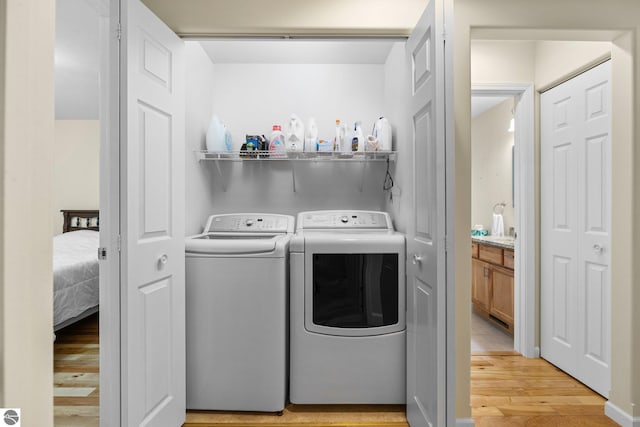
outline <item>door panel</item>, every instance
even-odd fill
[[[490,300],[492,304],[490,312],[503,321],[513,326],[513,321],[514,281],[513,272],[506,273],[494,268],[492,274],[492,295]]]
[[[485,263],[472,258],[472,301],[483,309],[489,312],[489,303],[490,299],[489,292],[488,271]]]
[[[542,94],[541,99],[541,350],[542,356],[603,395],[608,396],[610,385],[610,236],[611,211],[610,108],[610,62],[606,62]]]
[[[184,178],[184,105],[183,42],[138,0],[121,2],[123,32],[121,66],[121,137],[122,299],[121,303],[122,393],[122,426],[181,426],[185,416],[185,312],[184,277]]]
[[[411,136],[413,201],[407,233],[407,418],[412,427],[445,425],[446,326],[445,321],[446,286],[444,241],[445,235],[445,178],[444,51],[443,31],[444,13],[442,0],[430,0],[424,13],[406,44],[406,53],[408,74],[407,103],[410,107],[408,122]]]

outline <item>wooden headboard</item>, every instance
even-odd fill
[[[99,210],[60,210],[63,214],[63,233],[79,230],[92,230],[99,231]]]

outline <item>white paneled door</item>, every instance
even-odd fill
[[[443,35],[444,13],[442,0],[430,0],[423,15],[406,45],[406,52],[409,77],[407,105],[410,105],[408,128],[411,139],[413,182],[413,206],[407,230],[407,416],[411,427],[444,426],[446,418],[446,333],[445,225],[445,121],[444,46]]]
[[[611,309],[610,305],[611,283],[610,279],[611,181],[611,157],[610,60],[546,92],[541,95],[541,356],[607,398],[610,386]]]
[[[121,341],[122,426],[177,427],[185,421],[185,310],[184,257],[184,115],[185,107],[183,57],[184,43],[163,23],[138,0],[121,0],[122,39],[121,44],[121,229],[122,242]]]

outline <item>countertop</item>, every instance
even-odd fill
[[[514,237],[508,236],[501,237],[489,236],[472,236],[472,242],[481,243],[495,246],[508,249],[514,249]]]

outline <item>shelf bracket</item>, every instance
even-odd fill
[[[296,162],[289,162],[291,166],[292,176],[292,187],[294,194],[296,191],[296,171],[295,173],[296,166]]]
[[[362,169],[360,181],[359,186],[359,192],[361,193],[363,192],[365,177],[366,166],[368,162],[366,160],[362,162]]]
[[[221,169],[220,162],[217,158],[214,162],[215,163],[218,176],[223,188],[223,192],[227,192],[227,181],[225,180]]]

